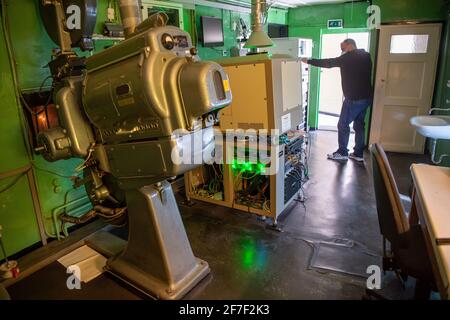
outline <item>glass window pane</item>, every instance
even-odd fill
[[[391,48],[390,53],[395,54],[406,54],[423,53],[427,53],[428,45],[429,35],[393,35],[391,38]]]

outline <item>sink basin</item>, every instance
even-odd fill
[[[437,115],[435,116],[417,116],[410,119],[410,123],[414,126],[419,134],[428,138],[435,139],[450,139],[450,116],[443,116]]]

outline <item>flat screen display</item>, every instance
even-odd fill
[[[273,24],[269,23],[268,26],[268,34],[270,38],[281,38],[288,37],[288,27],[287,25],[277,24]]]
[[[224,44],[224,40],[222,24],[222,19],[218,18],[202,16],[201,18],[202,32],[202,43],[204,47],[208,47],[223,46]]]

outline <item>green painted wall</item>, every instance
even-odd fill
[[[380,6],[382,13],[382,23],[396,22],[408,20],[419,21],[439,21],[445,19],[446,5],[444,0],[373,0],[373,4]]]
[[[69,177],[74,174],[74,168],[81,161],[76,159],[59,161],[54,163],[47,162],[41,156],[27,153],[22,133],[25,124],[19,117],[22,107],[18,104],[14,92],[14,84],[9,61],[6,52],[6,47],[2,27],[0,42],[0,73],[1,77],[0,94],[0,143],[7,151],[0,155],[0,175],[31,163],[36,176],[39,199],[46,231],[49,236],[55,236],[55,229],[52,218],[52,212],[55,208],[71,201],[85,196],[84,188],[73,190],[71,181]],[[22,0],[18,1],[8,1],[7,11],[14,59],[16,63],[19,89],[25,92],[37,91],[43,79],[49,75],[49,71],[45,66],[50,59],[51,49],[57,47],[46,33],[39,14],[37,0]],[[0,194],[0,222],[4,230],[4,239],[8,254],[13,254],[40,241],[39,233],[27,179],[24,175],[13,187]],[[109,0],[98,0],[98,14],[95,33],[101,33]],[[96,40],[95,45],[95,51],[101,51],[106,46],[112,45],[114,41]],[[81,214],[87,207],[68,206],[71,214]],[[0,190],[9,185],[16,177],[0,180]],[[86,56],[88,53],[77,52]]]
[[[440,70],[437,84],[436,93],[434,101],[433,106],[445,109],[450,109],[450,8],[448,8],[448,13],[447,18],[446,27],[444,31],[444,42],[442,47],[441,58]],[[437,149],[437,155],[439,156],[442,154],[450,154],[450,141],[442,141],[442,140],[438,142]],[[450,158],[445,158],[444,165],[450,167]],[[439,113],[449,115],[450,112],[446,111],[447,112],[441,112]]]
[[[4,179],[0,179],[0,223],[3,227],[3,238],[8,255],[9,254],[16,252],[40,240],[28,183],[26,175],[9,177]],[[22,126],[17,101],[14,92],[14,86],[4,38],[4,31],[2,26],[0,26],[0,140],[0,144],[3,149],[0,156],[0,175],[7,173],[9,171],[23,167],[29,164],[29,160],[22,133]],[[0,254],[0,260],[4,258],[0,252]],[[2,21],[0,17],[0,24],[3,26]]]
[[[195,14],[195,20],[196,30],[201,31],[201,16],[210,16],[220,18],[223,20],[224,41],[224,46],[212,48],[206,48],[202,46],[200,41],[197,42],[197,46],[201,59],[217,59],[223,57],[223,51],[226,51],[226,55],[229,56],[231,48],[237,45],[236,38],[236,34],[233,30],[233,23],[237,23],[241,17],[249,28],[251,27],[250,14],[222,9],[196,5],[194,13],[190,10],[185,10],[185,16],[192,14]],[[287,10],[279,9],[269,9],[268,23],[287,24]],[[184,28],[193,35],[192,24]],[[185,17],[185,23],[190,19]],[[196,38],[194,34],[193,38]]]

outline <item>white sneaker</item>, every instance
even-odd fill
[[[328,154],[327,157],[330,160],[338,161],[345,162],[343,161],[348,161],[348,156],[345,156],[339,153],[339,152],[335,152],[332,154]]]
[[[364,162],[364,158],[362,157],[357,156],[353,153],[352,152],[349,156],[349,158],[354,160],[358,162]]]

